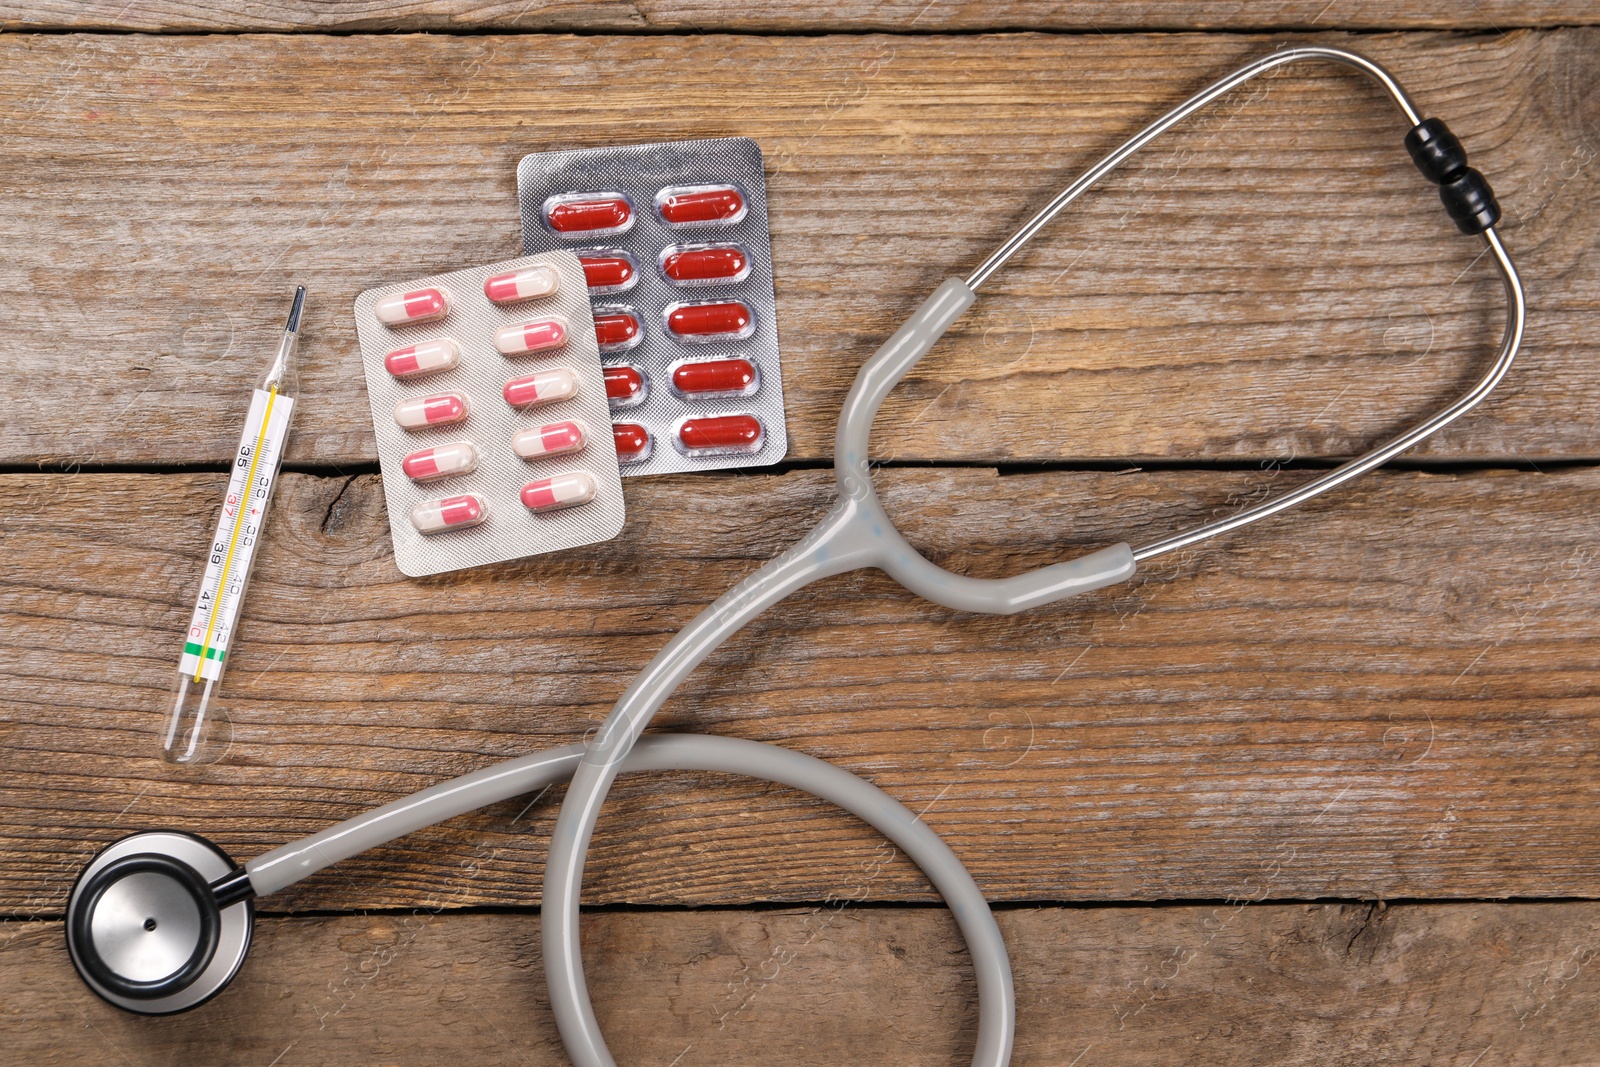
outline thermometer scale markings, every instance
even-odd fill
[[[218,679],[242,602],[243,576],[248,574],[257,542],[264,502],[269,498],[294,399],[278,394],[275,386],[271,391],[255,389],[249,416],[236,454],[235,469],[213,541],[202,590],[191,621],[179,669],[198,683],[203,678]],[[253,443],[248,427],[260,426]]]

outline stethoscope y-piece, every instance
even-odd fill
[[[629,770],[702,769],[767,778],[813,793],[853,811],[896,841],[924,869],[951,907],[973,955],[979,993],[979,1028],[972,1062],[990,1067],[1008,1062],[1014,1029],[1011,977],[1003,943],[986,904],[957,858],[907,809],[850,773],[780,747],[706,735],[641,736],[656,711],[699,664],[748,621],[812,581],[866,567],[882,570],[915,594],[955,610],[1009,614],[1124,581],[1144,561],[1265,518],[1342,485],[1421,441],[1478,404],[1507,372],[1520,344],[1525,309],[1520,281],[1494,229],[1500,213],[1490,188],[1442,122],[1422,119],[1394,79],[1373,61],[1339,48],[1307,47],[1274,52],[1213,84],[1158,119],[1073,182],[966,279],[947,279],[861,369],[844,403],[835,440],[836,503],[807,536],[708,607],[665,646],[624,691],[592,742],[486,767],[273,850],[236,869],[217,851],[206,852],[173,835],[141,834],[117,843],[91,863],[69,903],[68,939],[81,975],[101,996],[133,1011],[178,1011],[216,992],[235,972],[248,944],[249,896],[273,893],[330,864],[452,816],[571,778],[553,833],[544,885],[542,938],[552,1007],[567,1053],[581,1067],[613,1064],[587,996],[578,936],[578,910],[584,861],[604,800],[617,775]],[[1065,207],[1156,136],[1234,88],[1268,70],[1302,60],[1330,60],[1363,72],[1384,87],[1407,121],[1406,147],[1463,233],[1481,235],[1505,282],[1509,308],[1501,350],[1486,374],[1461,398],[1388,442],[1282,495],[1228,517],[1134,548],[1124,543],[1010,578],[978,579],[949,572],[921,556],[896,530],[873,489],[868,463],[870,426],[884,398],[975,300],[979,287]],[[194,865],[194,877],[148,860],[122,861],[154,853]],[[175,928],[180,932],[140,954],[141,936]],[[195,894],[214,893],[216,908],[202,906]],[[139,910],[148,899],[169,921]]]

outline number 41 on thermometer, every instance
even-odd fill
[[[204,752],[212,695],[221,678],[282,457],[294,406],[294,357],[304,296],[304,288],[297,288],[278,351],[262,384],[254,390],[248,416],[236,453],[228,487],[180,660],[172,710],[163,737],[163,756],[177,762],[195,762]]]

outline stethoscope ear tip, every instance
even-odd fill
[[[253,927],[253,903],[235,888],[244,875],[223,850],[196,835],[171,831],[139,833],[120,839],[97,854],[83,869],[69,897],[65,926],[67,945],[75,970],[92,991],[115,1006],[141,1014],[169,1014],[193,1008],[221,991],[237,972],[248,951]],[[231,891],[219,894],[219,884]]]

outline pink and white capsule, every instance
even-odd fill
[[[502,389],[504,397],[509,406],[521,408],[570,399],[578,393],[578,380],[571,370],[564,368],[555,368],[507,381]]]
[[[470,442],[458,442],[414,452],[404,458],[401,465],[405,474],[415,482],[427,482],[454,475],[468,473],[475,469],[478,459],[477,451]]]
[[[502,355],[515,356],[559,347],[565,344],[567,334],[566,321],[559,317],[552,317],[514,325],[498,328],[493,337],[494,346]]]
[[[496,304],[507,305],[554,294],[559,286],[559,276],[552,266],[538,265],[491,276],[485,280],[483,288],[487,298]]]
[[[593,500],[597,490],[595,479],[586,472],[578,471],[528,483],[521,491],[521,500],[526,507],[535,512],[540,512],[578,506]]]
[[[581,450],[586,442],[586,430],[582,423],[574,420],[549,424],[523,430],[514,435],[511,442],[512,450],[521,458],[531,460],[566,454]]]
[[[423,376],[454,368],[460,360],[460,349],[452,339],[442,338],[394,350],[385,356],[384,365],[391,375],[400,379]]]
[[[488,504],[483,498],[475,494],[464,494],[420,503],[412,509],[410,516],[413,527],[423,534],[432,534],[452,530],[466,529],[478,525],[488,517]]]
[[[449,310],[449,299],[442,289],[426,288],[382,298],[374,305],[374,314],[380,322],[390,326],[401,326],[435,320],[447,314]]]
[[[463,421],[469,415],[469,406],[465,397],[459,394],[451,393],[405,400],[396,405],[394,417],[397,424],[406,430],[416,430],[436,426],[447,425]]]

